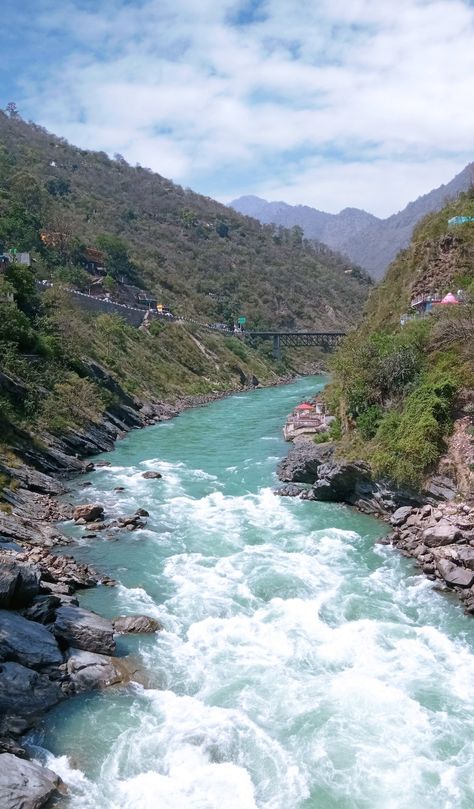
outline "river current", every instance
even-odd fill
[[[432,583],[416,574],[413,563],[377,541],[385,532],[384,525],[342,506],[274,497],[275,467],[288,448],[280,435],[285,416],[296,403],[325,383],[322,378],[307,378],[287,386],[241,394],[183,413],[180,418],[132,433],[104,458],[113,464],[91,474],[92,488],[76,483],[72,496],[76,502],[102,501],[110,514],[123,515],[143,506],[151,513],[146,528],[111,540],[100,537],[79,543],[73,553],[119,580],[117,588],[99,587],[81,594],[81,604],[107,616],[144,613],[158,618],[166,628],[156,635],[119,638],[118,653],[137,655],[147,673],[147,682],[76,698],[52,710],[35,742],[39,754],[69,785],[69,809],[418,809],[471,809],[474,804],[474,669],[473,624],[454,601],[434,591]],[[150,468],[162,472],[162,480],[143,480],[142,473]],[[69,531],[80,538],[78,527]]]

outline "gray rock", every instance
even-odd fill
[[[108,656],[77,649],[71,649],[67,664],[67,671],[74,686],[76,692],[104,688],[123,681],[123,673],[115,662],[114,659]]]
[[[445,520],[440,520],[438,523],[425,529],[422,534],[422,540],[425,545],[429,547],[438,547],[454,543],[461,537],[461,533],[457,527]]]
[[[39,595],[34,598],[28,608],[22,611],[22,615],[29,620],[38,622],[45,625],[54,622],[57,608],[61,605],[61,601],[59,597],[52,595]]]
[[[319,467],[318,474],[318,479],[313,488],[315,499],[320,500],[338,502],[350,501],[354,496],[357,488],[362,484],[370,483],[371,479],[370,469],[364,462],[350,462],[342,461],[340,462],[331,462],[323,464]]]
[[[474,570],[474,548],[468,545],[460,545],[455,548],[456,559],[463,565],[471,570]]]
[[[431,478],[428,484],[423,491],[423,493],[437,500],[453,500],[457,494],[457,487],[453,480],[445,476],[438,475]]]
[[[0,757],[0,806],[4,809],[41,809],[54,794],[61,782],[58,776],[52,771],[35,762],[21,759],[9,753],[2,753]]]
[[[334,451],[333,446],[329,444],[323,445],[317,445],[311,442],[306,442],[291,448],[286,458],[281,461],[278,467],[277,472],[279,479],[284,482],[305,483],[313,483],[317,480],[319,467],[324,463],[326,463],[332,458]]]
[[[7,661],[17,662],[29,668],[41,668],[45,666],[58,665],[64,661],[56,640],[48,630],[40,624],[29,620],[15,613],[0,609],[0,662]]]
[[[146,615],[133,615],[131,616],[121,616],[113,620],[113,626],[116,633],[152,633],[163,629],[162,623]]]
[[[26,543],[30,545],[41,545],[47,547],[51,547],[56,544],[66,542],[66,538],[57,531],[53,526],[21,517],[3,514],[0,510],[0,534],[11,538],[11,539],[20,543]]]
[[[162,478],[162,474],[156,471],[150,471],[152,470],[142,473],[142,477],[145,479],[160,479]]]
[[[54,705],[60,701],[62,694],[58,682],[51,681],[46,674],[39,673],[18,663],[7,662],[0,665],[0,734],[11,734],[15,736],[22,734],[32,727],[43,714]]]
[[[22,564],[16,561],[14,556],[0,553],[0,608],[16,608],[24,606],[39,592],[40,586],[40,574],[38,569],[32,565]]]
[[[113,654],[115,650],[114,631],[112,622],[94,613],[75,606],[63,606],[58,609],[53,629],[55,636],[65,643],[79,649],[106,655]]]
[[[393,514],[390,519],[390,523],[394,526],[399,526],[405,523],[408,518],[412,512],[412,507],[406,506],[397,509]]]
[[[295,484],[290,483],[275,490],[275,495],[283,497],[297,497],[301,495],[302,491],[304,491],[301,487]]]
[[[457,565],[447,559],[443,559],[441,558],[436,561],[437,568],[440,574],[447,584],[468,588],[474,584],[474,571]]]

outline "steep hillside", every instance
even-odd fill
[[[256,196],[245,196],[233,201],[230,205],[237,211],[257,218],[264,223],[273,223],[287,227],[299,226],[303,228],[306,238],[318,240],[347,256],[377,279],[381,278],[390,263],[401,249],[408,245],[416,223],[428,213],[437,211],[445,205],[448,200],[456,198],[459,193],[468,189],[474,178],[474,164],[471,163],[451,181],[409,203],[405,209],[385,219],[380,219],[362,210],[350,208],[345,209],[335,216],[307,206],[292,206],[282,202],[269,202]]]
[[[183,396],[207,397],[248,386],[276,382],[291,369],[288,364],[273,360],[269,343],[255,350],[231,334],[209,330],[208,322],[231,322],[244,314],[250,326],[292,326],[340,329],[355,324],[371,284],[359,273],[325,247],[306,246],[299,232],[279,231],[243,217],[211,200],[183,189],[145,169],[130,167],[118,156],[112,161],[105,154],[81,151],[36,126],[0,113],[0,488],[11,503],[17,485],[29,480],[31,465],[42,473],[66,469],[75,457],[108,448],[120,432],[175,413]],[[138,329],[147,307],[139,299],[160,301],[172,309],[174,317],[151,317]],[[115,312],[132,313],[132,309],[121,309],[116,302],[135,308],[129,322]],[[34,485],[39,492],[46,484],[36,477]],[[86,291],[86,299],[70,291]]]
[[[473,497],[474,450],[473,443],[474,388],[474,192],[472,188],[439,212],[428,215],[416,228],[410,247],[399,255],[390,268],[383,282],[374,291],[368,303],[364,319],[359,329],[346,339],[333,360],[334,381],[327,399],[340,420],[344,435],[341,446],[343,454],[367,460],[376,474],[387,476],[399,483],[421,486],[426,474],[434,469],[444,453],[442,469],[453,477],[461,490]],[[449,291],[458,295],[458,304],[428,304],[431,312],[423,315],[424,303],[413,306],[416,300],[429,297],[439,301]],[[449,225],[448,220],[456,216],[471,219],[462,224]]]
[[[36,126],[0,113],[0,142],[3,147],[0,168],[1,195],[0,200],[0,246],[14,243],[18,249],[37,249],[37,270],[47,276],[55,265],[57,276],[80,285],[88,282],[79,272],[81,248],[87,245],[102,248],[108,253],[108,266],[115,278],[125,277],[149,290],[180,315],[210,321],[231,320],[243,314],[253,326],[281,326],[341,328],[355,324],[369,287],[359,272],[351,275],[351,264],[326,249],[304,243],[301,231],[281,231],[244,217],[220,204],[182,188],[142,167],[129,167],[119,155],[113,161],[104,154],[80,150]],[[40,230],[60,235],[60,243],[50,243],[47,251],[38,234]],[[24,221],[18,229],[15,210]],[[121,239],[120,243],[110,241],[112,235]]]

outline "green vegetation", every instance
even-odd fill
[[[343,429],[341,452],[349,457],[366,459],[377,475],[386,476],[397,482],[419,486],[427,472],[433,469],[445,448],[455,415],[467,411],[468,405],[461,405],[474,382],[474,227],[471,223],[450,229],[447,219],[460,214],[474,215],[474,195],[472,191],[461,195],[441,212],[427,216],[416,229],[411,246],[400,254],[390,268],[385,279],[373,292],[367,304],[365,318],[359,329],[345,339],[332,361],[333,381],[326,395],[329,406],[339,416]],[[410,310],[411,299],[424,294],[454,292],[463,288],[465,304],[439,308],[434,314],[409,320],[401,327],[400,316]]]
[[[322,246],[308,244],[299,231],[265,226],[210,199],[184,189],[143,167],[130,167],[122,157],[111,160],[105,154],[78,149],[33,124],[27,124],[18,116],[10,117],[0,112],[0,237],[0,250],[11,247],[34,252],[37,277],[73,285],[86,291],[90,280],[84,272],[84,247],[95,247],[103,252],[109,277],[148,290],[178,315],[206,322],[232,321],[244,313],[249,326],[332,329],[351,327],[357,322],[371,283],[364,273],[344,274],[351,266],[347,260]]]
[[[353,278],[345,274],[349,262],[321,246],[306,244],[300,231],[264,226],[214,201],[184,189],[142,167],[131,167],[118,155],[113,161],[104,154],[78,149],[14,114],[0,113],[0,252],[29,252],[32,267],[13,262],[0,264],[0,423],[3,445],[0,449],[0,465],[10,467],[13,459],[7,457],[19,434],[35,437],[47,433],[61,435],[95,425],[120,396],[132,395],[142,400],[176,399],[184,395],[236,389],[247,383],[274,381],[291,367],[287,361],[274,362],[268,342],[254,348],[234,337],[204,329],[206,322],[231,322],[244,313],[250,326],[313,327],[338,330],[355,324],[371,283],[362,272]],[[177,319],[153,321],[144,329],[131,328],[120,316],[83,311],[67,289],[108,294],[115,300],[133,306],[144,293],[170,307]]]

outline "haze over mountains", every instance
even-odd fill
[[[410,203],[401,211],[385,219],[381,219],[361,209],[347,208],[336,214],[327,213],[308,206],[293,206],[281,201],[273,202],[252,195],[240,197],[229,204],[234,210],[257,219],[264,223],[272,223],[289,228],[297,225],[303,228],[306,238],[317,240],[346,255],[354,262],[368,271],[375,279],[379,279],[400,250],[408,245],[415,225],[428,213],[440,210],[448,199],[457,197],[460,192],[468,189],[474,183],[474,163],[470,163],[448,183],[433,190]]]

